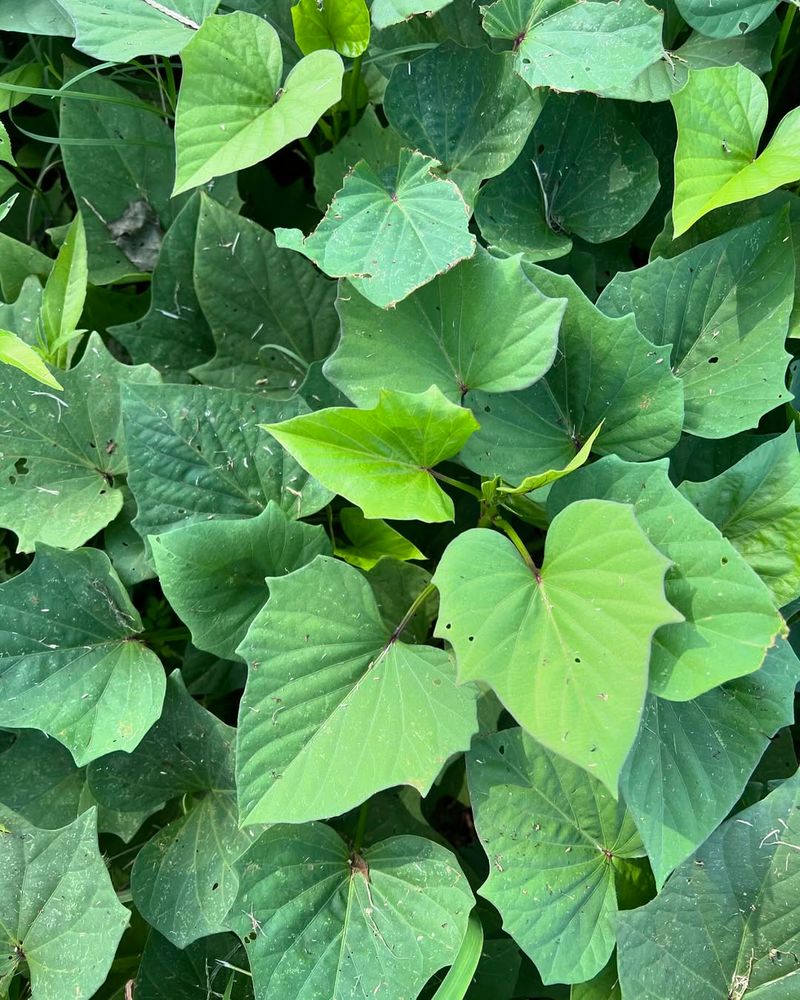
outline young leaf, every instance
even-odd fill
[[[444,650],[399,641],[397,630],[403,623],[386,626],[365,576],[353,567],[320,555],[314,562],[284,577],[269,579],[270,599],[253,623],[238,652],[249,665],[248,681],[240,710],[237,753],[237,785],[242,823],[302,822],[342,814],[381,789],[408,783],[425,795],[449,756],[466,748],[477,727],[474,688],[456,688],[452,664]]]
[[[434,384],[454,403],[470,403],[473,390],[495,393],[523,389],[540,379],[551,368],[556,352],[559,328],[568,302],[565,298],[547,298],[524,274],[518,258],[499,260],[481,249],[476,255],[421,288],[391,310],[381,310],[343,284],[337,304],[343,330],[338,348],[324,366],[325,376],[359,406],[374,405],[386,383],[386,372],[393,372],[392,388],[409,392],[422,392]]]
[[[395,166],[378,174],[367,162],[360,162],[350,173],[314,232],[307,236],[297,229],[275,229],[276,244],[304,254],[331,277],[348,277],[354,287],[371,302],[383,308],[392,306],[439,274],[474,254],[476,242],[468,230],[469,211],[456,185],[433,175],[438,162],[411,150],[401,149]]]
[[[687,432],[705,437],[721,438],[755,426],[762,415],[789,398],[784,382],[788,356],[783,348],[794,296],[795,268],[787,214],[781,213],[732,231],[670,259],[659,258],[641,269],[617,274],[599,298],[597,307],[612,317],[632,314],[641,333],[654,343],[671,349],[671,366],[684,385]]]
[[[454,520],[453,500],[439,487],[433,473],[433,467],[456,454],[479,425],[470,412],[448,401],[434,385],[425,392],[414,394],[384,389],[373,409],[333,408],[299,416],[282,422],[262,425],[297,461],[325,486],[358,505],[367,518],[413,519],[431,522]]]
[[[758,155],[759,144],[768,114],[767,89],[755,73],[738,64],[733,66],[698,70],[691,73],[687,85],[671,98],[678,126],[678,142],[675,154],[675,187],[672,213],[675,236],[680,236],[697,220],[715,208],[753,198],[800,179],[800,108],[789,112],[777,126],[768,146]]]
[[[504,928],[534,961],[544,982],[581,982],[596,975],[606,964],[614,946],[618,901],[617,879],[636,879],[642,870],[644,850],[630,814],[596,779],[543,747],[517,728],[476,739],[467,759],[469,787],[477,831],[490,863],[490,875],[479,892],[500,910]]]
[[[175,132],[177,167],[174,195],[205,183],[212,178],[246,168],[268,157],[297,138],[307,136],[322,114],[340,99],[343,64],[338,54],[325,50],[310,53],[295,66],[282,84],[283,60],[279,35],[266,20],[241,11],[226,16],[210,15],[181,54],[184,73],[177,107]]]
[[[517,487],[510,487],[501,483],[497,487],[497,492],[508,496],[523,495],[552,484],[567,475],[582,467],[589,459],[594,441],[602,428],[602,421],[588,438],[579,451],[569,463],[561,469],[553,470],[548,470],[542,473],[526,477]]]
[[[461,534],[449,544],[432,580],[440,592],[441,607],[435,634],[453,644],[460,681],[481,680],[491,685],[511,715],[544,746],[586,769],[616,796],[619,772],[636,736],[647,688],[651,641],[656,628],[683,618],[664,597],[664,574],[670,564],[646,538],[629,506],[600,500],[572,503],[554,518],[547,535],[543,568],[529,566],[509,540],[492,530],[472,529]]]
[[[80,546],[115,518],[122,505],[122,495],[116,480],[127,471],[126,447],[120,433],[119,384],[160,382],[158,374],[148,365],[133,367],[121,365],[107,352],[98,335],[93,334],[78,367],[58,374],[64,390],[61,396],[35,388],[28,376],[10,367],[0,366],[0,394],[7,404],[0,413],[0,524],[17,532],[19,551],[30,552],[40,542],[70,548]]]
[[[716,525],[770,588],[778,606],[786,605],[800,594],[800,459],[795,430],[792,426],[784,434],[766,441],[716,478],[702,483],[684,482],[679,489],[702,514]]]
[[[0,897],[3,901],[0,929],[0,990],[7,994],[9,982],[23,962],[31,979],[32,996],[40,1000],[57,1000],[70,995],[92,996],[104,983],[130,914],[119,901],[98,847],[95,810],[89,810],[68,826],[54,831],[36,829],[0,807],[3,831],[0,840]]]
[[[686,863],[677,870],[657,898],[646,906],[620,917],[618,964],[623,996],[634,996],[639,1000],[742,1000],[749,993],[790,1000],[800,966],[796,956],[800,943],[795,917],[797,845],[800,841],[800,774],[783,782],[763,801],[727,820]]]
[[[283,1000],[308,1000],[316,996],[377,996],[381,991],[398,1000],[413,1000],[433,973],[455,960],[466,931],[469,912],[475,899],[453,855],[442,846],[416,836],[399,836],[351,853],[339,835],[321,823],[301,826],[279,825],[268,830],[239,862],[240,892],[229,918],[233,929],[244,940],[253,976],[256,1000],[278,995]]]
[[[16,165],[10,139],[7,131],[4,125],[0,122],[0,162],[8,163],[12,165]]]
[[[0,362],[13,366],[39,382],[57,390],[63,390],[62,386],[48,369],[39,353],[29,346],[16,334],[0,329]]]
[[[0,707],[0,725],[40,729],[68,747],[79,766],[115,750],[133,751],[160,713],[165,687],[164,673],[158,658],[137,637],[142,630],[142,621],[103,551],[84,548],[70,553],[39,544],[36,559],[25,572],[0,585],[0,673],[4,695]]]
[[[640,733],[621,776],[621,790],[641,834],[659,888],[673,869],[699,847],[734,807],[774,733],[794,720],[794,690],[800,678],[800,663],[786,640],[782,640],[768,652],[763,668],[748,676],[728,682],[689,702],[671,702],[649,695]]]
[[[216,517],[248,518],[257,516],[272,499],[288,513],[300,518],[323,508],[332,494],[311,478],[279,448],[265,440],[257,421],[290,418],[306,409],[300,400],[277,404],[254,395],[223,389],[178,385],[161,387],[157,393],[148,392],[145,386],[125,394],[123,407],[126,438],[131,456],[129,483],[139,509],[134,524],[141,537],[160,534],[175,526]]]
[[[304,56],[319,49],[333,49],[349,59],[361,56],[368,47],[370,36],[370,13],[364,0],[308,0],[300,0],[291,9],[295,40]]]
[[[54,265],[45,285],[42,297],[41,314],[44,342],[49,361],[65,368],[68,351],[65,340],[77,330],[86,297],[88,273],[86,237],[82,217],[79,212],[69,228]]]
[[[269,596],[266,578],[284,575],[308,563],[318,554],[330,554],[331,548],[323,528],[293,520],[271,499],[262,513],[255,517],[241,520],[228,519],[193,523],[150,538],[153,559],[162,589],[174,610],[190,629],[194,645],[225,659],[234,659],[237,646],[241,643],[252,621]]]
[[[380,519],[367,519],[358,507],[346,507],[339,512],[340,522],[349,544],[341,543],[336,545],[334,554],[354,566],[367,571],[373,568],[385,557],[401,561],[427,558],[420,550],[398,532]]]

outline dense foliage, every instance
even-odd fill
[[[800,995],[800,787],[794,723],[800,608],[800,421],[794,355],[800,356],[800,109],[792,110],[800,44],[794,6],[756,0],[499,0],[483,8],[464,0],[0,0],[0,996],[16,1000],[514,1000],[796,1000]]]

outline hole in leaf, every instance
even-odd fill
[[[729,561],[727,557],[723,556],[721,559],[721,565],[723,565],[723,566],[727,565]]]
[[[738,25],[739,30],[743,33],[747,31],[749,27],[749,23],[744,21],[740,21]]]
[[[498,751],[500,755],[504,755],[505,753],[505,748],[503,744],[498,747]]]
[[[581,658],[577,656],[574,658],[574,662],[577,663],[581,663]]]
[[[213,892],[219,888],[219,884],[220,883],[216,882],[211,886]]]
[[[719,359],[719,357],[717,356],[713,356],[708,359],[708,363],[710,364],[714,364],[718,363]]]
[[[18,475],[27,475],[29,471],[27,464],[27,458],[21,457],[14,462],[14,467]]]
[[[537,148],[537,154],[542,154],[545,150],[545,145],[543,144],[539,144]]]
[[[473,642],[475,637],[473,636],[468,636],[468,640],[469,642]]]

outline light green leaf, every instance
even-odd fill
[[[433,50],[412,61],[395,66],[384,94],[384,111],[390,124],[410,148],[416,149],[440,162],[439,173],[455,181],[469,204],[473,203],[482,179],[499,175],[512,164],[521,151],[541,108],[542,100],[514,72],[513,57],[507,53],[494,53],[485,47],[468,49],[450,43]]]
[[[669,369],[667,349],[656,347],[639,332],[632,317],[612,320],[605,318],[568,276],[562,276],[532,265],[523,265],[524,271],[540,291],[551,297],[566,297],[569,303],[560,328],[556,363],[539,383],[521,392],[496,394],[474,393],[470,402],[482,428],[468,441],[460,456],[465,465],[482,476],[499,476],[513,485],[530,476],[569,465],[601,422],[602,426],[593,446],[598,454],[614,453],[636,462],[666,454],[678,441],[683,421],[683,386]]]
[[[240,892],[229,919],[238,936],[244,940],[253,975],[256,1000],[276,996],[284,1000],[311,1000],[316,997],[378,996],[383,991],[394,1000],[414,1000],[432,974],[455,960],[465,933],[474,898],[453,854],[436,843],[414,836],[394,837],[353,854],[338,834],[321,823],[302,826],[276,826],[266,832],[239,862]]]
[[[224,16],[211,15],[182,52],[183,75],[176,116],[177,175],[173,194],[181,193],[219,176],[249,167],[268,157],[297,138],[307,136],[322,114],[340,99],[343,64],[338,54],[325,50],[310,53],[293,68],[282,85],[283,59],[279,35],[267,21],[241,11]]]
[[[23,87],[41,87],[43,77],[43,68],[40,62],[27,62],[0,74],[0,112],[8,111],[26,100],[28,95],[17,91],[11,91],[2,85],[6,84]],[[9,15],[5,13],[6,4],[10,2],[17,6],[17,0],[0,0],[0,23],[7,23],[8,17],[15,18],[13,13]],[[63,34],[71,34],[71,26],[65,30]],[[30,33],[39,34],[29,28]],[[48,5],[51,0],[44,0]],[[13,30],[1,28],[0,30]]]
[[[385,308],[392,306],[436,276],[474,253],[476,240],[468,231],[469,210],[453,181],[438,179],[432,172],[439,162],[412,151],[402,148],[395,167],[378,173],[366,162],[359,163],[348,176],[315,231],[306,237],[297,229],[276,229],[276,244],[304,254],[331,277],[347,277],[358,291],[376,305]]]
[[[225,659],[234,659],[237,646],[241,643],[252,621],[269,596],[266,578],[280,576],[307,564],[318,554],[329,554],[331,550],[324,529],[293,520],[271,499],[263,512],[256,517],[240,520],[222,520],[197,522],[150,538],[154,564],[164,593],[174,610],[190,629],[194,645]]]
[[[0,330],[0,362],[13,366],[39,382],[57,390],[63,390],[62,386],[52,374],[38,353],[15,334],[4,330]]]
[[[341,524],[349,543],[340,543],[336,545],[334,554],[352,565],[364,570],[370,570],[386,557],[401,561],[427,558],[420,550],[398,532],[380,519],[366,519],[358,507],[348,507],[342,509],[339,514]]]
[[[714,38],[733,38],[756,28],[766,20],[779,4],[776,0],[721,0],[676,0],[676,6],[685,21],[704,35]]]
[[[293,516],[300,517],[316,512],[327,503],[332,495],[259,431],[258,422],[293,417],[306,409],[301,400],[274,403],[254,395],[224,389],[177,385],[160,387],[158,392],[149,392],[146,386],[126,393],[124,401],[125,430],[131,461],[129,484],[139,508],[134,525],[142,537],[161,533],[179,525],[217,517],[246,518],[258,516],[271,499]]]
[[[391,310],[379,309],[343,283],[337,304],[342,326],[342,338],[333,356],[325,364],[323,374],[359,406],[374,405],[386,383],[386,372],[392,371],[392,387],[406,392],[421,392],[435,384],[451,402],[470,404],[472,390],[495,393],[523,389],[540,379],[551,367],[557,350],[558,332],[567,304],[566,298],[548,298],[524,275],[518,258],[499,260],[481,249],[476,255],[421,288]]]
[[[107,351],[96,333],[89,340],[83,359],[74,369],[58,373],[64,395],[38,389],[28,376],[10,367],[0,366],[0,395],[6,404],[0,412],[0,524],[17,532],[19,551],[31,552],[40,541],[69,549],[81,545],[114,519],[122,505],[122,494],[116,480],[127,471],[127,454],[120,426],[119,384],[157,383],[160,376],[147,365],[132,367],[119,364]]]
[[[303,822],[342,814],[382,789],[405,783],[426,794],[448,757],[466,748],[477,727],[475,688],[457,688],[451,661],[443,650],[399,641],[394,626],[385,624],[368,582],[356,568],[321,555],[312,563],[284,577],[269,579],[270,599],[253,623],[238,653],[248,661],[249,675],[241,707],[237,741],[237,785],[242,823]]]
[[[785,433],[762,444],[716,478],[704,483],[684,482],[679,489],[702,514],[716,525],[770,588],[779,607],[800,595],[800,463],[795,428],[791,427]]]
[[[155,54],[169,56],[176,54],[189,42],[201,22],[216,9],[220,0],[167,0],[163,3],[153,3],[149,0],[59,0],[60,5],[72,21],[75,29],[75,48],[101,61],[128,62],[139,56]]]
[[[12,816],[3,817],[3,832],[0,843],[0,989],[5,992],[19,965],[24,962],[31,980],[32,996],[39,1000],[62,1000],[66,997],[91,996],[103,985],[112,963],[119,942],[131,916],[119,901],[98,847],[95,810],[90,810],[59,831],[39,830]]]
[[[452,0],[373,0],[371,7],[371,15],[374,26],[380,30],[407,20],[418,14],[429,14],[437,12],[452,2]]]
[[[553,94],[547,100],[525,148],[510,170],[483,188],[476,207],[476,217],[485,240],[507,253],[523,252],[526,260],[537,261],[559,256],[569,250],[568,235],[575,235],[593,243],[600,243],[623,235],[642,219],[659,191],[658,162],[652,149],[633,122],[613,103],[588,94],[570,95]]]
[[[800,109],[791,110],[778,124],[769,142],[759,155],[758,151],[768,112],[767,89],[755,73],[739,64],[730,66],[691,71],[687,85],[671,98],[678,126],[678,142],[675,154],[675,187],[672,212],[675,235],[679,236],[701,217],[716,208],[762,195],[800,179]]]
[[[340,327],[334,308],[336,285],[321,276],[312,264],[293,253],[278,249],[272,234],[255,223],[236,215],[205,196],[200,211],[194,270],[194,281],[200,305],[212,331],[216,352],[212,360],[192,368],[192,374],[204,383],[285,395],[295,391],[312,362],[328,357]]]
[[[0,122],[0,162],[8,163],[12,165],[16,165],[10,140],[8,133],[4,125]]]
[[[615,924],[618,908],[616,878],[626,878],[628,869],[641,869],[645,853],[632,819],[622,802],[617,802],[596,779],[538,744],[519,728],[476,739],[467,759],[470,796],[478,835],[489,860],[489,877],[479,891],[500,911],[505,929],[533,960],[545,983],[585,981],[604,968],[615,944]]]
[[[542,569],[529,566],[509,540],[493,530],[471,529],[450,542],[432,579],[440,593],[441,606],[435,634],[453,644],[460,681],[479,680],[489,683],[513,717],[544,746],[589,771],[616,796],[619,772],[637,734],[647,687],[651,641],[656,628],[683,618],[664,597],[664,574],[670,564],[647,539],[628,505],[594,500],[570,504],[554,518],[547,535]]]
[[[610,93],[619,98],[635,98],[636,94],[632,86],[637,76],[663,56],[662,33],[663,14],[640,0],[621,0],[615,3],[557,0],[499,0],[484,10],[483,27],[491,37],[513,39],[518,74],[533,88],[543,85],[562,92],[588,91],[602,96]]]
[[[790,1000],[795,995],[800,965],[797,956],[800,945],[796,916],[797,896],[797,846],[800,841],[800,775],[794,775],[761,802],[727,820],[689,860],[677,870],[657,898],[643,908],[620,916],[618,964],[623,996],[646,1000],[738,1000],[749,999]]]
[[[794,720],[794,690],[800,678],[800,663],[786,640],[781,640],[769,653],[761,670],[713,689],[693,701],[671,702],[649,695],[640,733],[621,776],[621,789],[643,839],[659,888],[674,868],[685,860],[714,830],[735,805],[775,732]]]
[[[30,347],[36,347],[39,342],[39,317],[41,306],[42,286],[38,277],[34,273],[25,279],[15,301],[0,302],[0,330],[13,332]],[[0,263],[0,274],[4,268]]]
[[[70,226],[44,288],[41,307],[41,322],[46,349],[54,362],[56,358],[65,360],[71,352],[64,341],[77,330],[85,302],[88,278],[88,264],[86,236],[82,216],[78,213]]]
[[[480,919],[474,915],[470,915],[466,933],[454,962],[434,995],[432,1000],[465,1000],[481,957],[484,943],[484,933]]]
[[[616,963],[615,959],[612,957],[607,966],[595,977],[591,980],[583,983],[573,985],[570,994],[570,1000],[622,1000]]]
[[[755,426],[762,415],[790,398],[784,382],[788,356],[783,347],[794,297],[795,267],[787,214],[780,213],[723,235],[670,259],[659,258],[639,270],[617,274],[598,299],[598,308],[610,316],[632,315],[640,331],[654,343],[671,349],[671,366],[684,385],[687,432],[704,437],[722,438]]]
[[[213,935],[202,939],[184,949],[178,949],[155,931],[151,931],[145,943],[137,975],[134,993],[136,1000],[199,1000],[210,990],[224,1000],[253,1000],[252,983],[243,946],[233,934]],[[231,983],[230,992],[225,992]]]
[[[365,410],[337,407],[302,415],[287,421],[261,425],[320,483],[359,506],[368,518],[414,519],[431,522],[454,520],[453,502],[436,481],[432,467],[456,454],[478,426],[470,411],[451,403],[434,385],[419,394],[384,389],[374,408]]]
[[[70,553],[41,545],[32,566],[0,586],[0,672],[4,694],[0,709],[0,725],[39,729],[65,744],[79,766],[115,750],[132,751],[160,714],[165,688],[164,672],[159,659],[136,637],[142,630],[142,622],[104,552],[96,549],[83,549]]]
[[[777,636],[786,630],[765,585],[714,525],[701,516],[669,481],[667,460],[644,466],[609,457],[577,471],[553,486],[548,498],[548,512],[568,512],[576,501],[594,497],[634,505],[637,521],[649,539],[673,565],[666,577],[666,593],[670,602],[685,619],[659,629],[654,639],[650,669],[650,689],[657,695],[682,702],[696,697],[718,685],[758,670]]]
[[[298,46],[304,55],[320,49],[332,49],[349,58],[361,56],[368,47],[370,36],[370,12],[364,0],[312,0],[300,0],[291,9],[295,38]]]
[[[574,458],[563,468],[555,470],[551,469],[539,474],[526,477],[517,487],[510,487],[501,483],[497,487],[497,492],[511,496],[527,494],[555,482],[583,466],[589,459],[594,441],[602,428],[602,421],[588,438]]]
[[[51,35],[71,37],[74,33],[69,19],[62,9],[62,5],[54,0],[24,0],[24,4],[18,0],[0,0],[0,30],[41,35]]]

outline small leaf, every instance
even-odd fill
[[[365,518],[360,509],[355,507],[346,507],[339,512],[340,522],[350,544],[336,544],[335,555],[363,570],[371,570],[381,559],[390,558],[401,561],[427,558],[418,548],[382,520]]]
[[[82,313],[87,291],[88,271],[86,237],[82,217],[79,212],[71,224],[46,283],[42,297],[41,318],[46,348],[52,362],[58,357],[67,358],[67,352],[55,347],[58,343],[76,331]]]
[[[0,330],[0,362],[13,366],[39,382],[57,390],[63,390],[62,386],[52,374],[38,353],[15,334],[4,330]]]
[[[305,468],[324,485],[358,505],[367,518],[413,519],[431,522],[453,520],[453,501],[439,486],[432,472],[434,466],[455,455],[478,426],[470,412],[448,401],[434,385],[425,392],[416,394],[390,390],[382,391],[373,409],[331,408],[299,416],[281,423],[261,425]]]
[[[368,47],[370,36],[370,12],[364,0],[310,0],[300,0],[291,9],[295,38],[298,46],[304,55],[320,49],[333,49],[348,58],[355,58],[362,55]]]
[[[10,139],[7,131],[4,125],[0,122],[0,162],[5,162],[16,166],[16,161],[14,157]]]
[[[563,468],[556,470],[548,470],[542,473],[527,477],[516,487],[510,487],[500,483],[497,488],[498,493],[509,495],[523,495],[551,484],[582,467],[589,459],[593,443],[602,428],[602,421],[588,438],[574,458]]]

